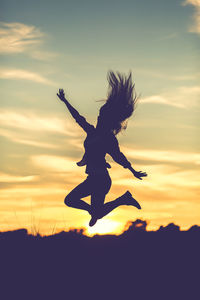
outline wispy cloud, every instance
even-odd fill
[[[174,194],[174,190],[180,197],[184,189],[185,194],[192,194],[194,197],[195,191],[199,186],[199,171],[190,169],[189,170],[180,168],[174,164],[179,163],[189,163],[191,166],[195,164],[200,165],[200,154],[196,153],[188,153],[169,151],[139,150],[135,151],[128,149],[123,149],[129,159],[133,158],[136,159],[144,160],[143,166],[135,164],[136,169],[141,169],[147,172],[148,176],[142,182],[138,180],[134,180],[134,186],[137,194],[143,193],[141,190],[141,186],[146,189],[145,193],[154,191],[166,194],[167,190],[169,194],[164,196],[171,198],[170,193]],[[74,174],[78,180],[82,180],[81,175],[81,169],[77,167],[74,159],[61,157],[57,155],[33,155],[31,159],[33,166],[39,168],[41,174],[44,170],[50,174],[51,172],[59,174],[57,176],[61,182],[65,180],[66,176],[61,179],[59,176],[67,173]],[[112,164],[111,175],[113,182],[114,189],[112,189],[109,195],[110,200],[115,198],[117,193],[120,194],[124,188],[124,186],[131,189],[133,188],[133,176],[126,172],[122,172],[121,168],[115,164]],[[152,160],[152,165],[147,165],[144,163],[148,160]],[[70,183],[68,187],[72,187]],[[182,190],[178,189],[182,186]]]
[[[39,29],[34,26],[32,26],[20,23],[10,23],[0,22],[0,36],[1,34],[0,43],[0,53],[21,53],[27,51],[29,47],[39,43],[41,43],[41,38],[45,35]]]
[[[0,78],[3,79],[23,80],[26,80],[36,82],[42,84],[56,86],[56,83],[52,81],[37,73],[28,71],[29,70],[15,69],[0,69]]]
[[[175,103],[170,103],[172,102],[168,101],[168,99],[161,95],[153,95],[151,96],[142,98],[141,102],[144,103],[150,103],[161,104],[175,106],[182,107],[182,105],[179,105]]]
[[[44,168],[55,172],[68,172],[72,171],[75,172],[80,169],[79,168],[74,160],[65,158],[59,156],[45,155],[36,155],[31,158],[33,163],[33,164],[39,166],[40,168]]]
[[[37,176],[30,175],[28,176],[17,176],[4,173],[0,173],[0,182],[8,182],[6,183],[12,182],[16,182],[14,183],[21,182],[30,182],[37,178]]]
[[[52,138],[49,138],[49,134],[56,134],[60,139],[60,144],[67,140],[68,146],[69,144],[68,150],[73,149],[77,150],[82,149],[80,137],[82,132],[80,128],[75,126],[71,120],[59,118],[53,116],[49,116],[38,114],[33,113],[28,110],[24,110],[23,112],[18,112],[7,109],[0,109],[0,136],[4,137],[15,143],[27,145],[35,147],[55,149],[60,147],[62,145],[56,143],[53,135]]]
[[[179,75],[180,74],[175,75],[167,73],[162,70],[162,72],[158,70],[154,70],[142,68],[134,68],[134,72],[136,72],[144,76],[152,77],[162,79],[166,79],[169,81],[183,81],[194,80],[200,77],[200,74],[198,73],[183,74]]]
[[[198,86],[181,86],[173,91],[166,93],[165,93],[158,95],[152,95],[141,99],[141,103],[150,103],[161,104],[178,107],[181,108],[193,107],[199,105],[200,91],[200,87]]]
[[[189,4],[200,7],[200,0],[185,0],[183,4],[185,5]]]
[[[124,190],[130,190],[136,198],[141,201],[142,206],[144,210],[149,212],[152,211],[153,213],[158,212],[160,206],[161,212],[170,212],[171,208],[178,209],[178,203],[179,205],[179,210],[183,202],[185,202],[184,205],[190,206],[194,205],[198,203],[199,195],[199,185],[200,175],[198,170],[182,170],[172,165],[170,167],[167,163],[165,164],[142,166],[142,170],[147,172],[148,177],[141,181],[139,180],[134,180],[134,178],[128,174],[125,176],[121,173],[115,169],[115,173],[117,173],[118,177],[112,178],[115,192],[112,196],[107,196],[111,199],[114,199],[118,193],[118,195],[122,195]]]
[[[30,53],[30,54],[32,58],[39,60],[45,61],[49,61],[53,59],[58,56],[58,54],[54,52],[50,52],[38,50],[35,50]]]
[[[24,135],[26,134],[21,134],[15,131],[14,132],[11,130],[0,129],[0,136],[4,137],[15,143],[32,146],[34,147],[47,148],[54,148],[52,149],[58,148],[58,145],[47,142],[42,142],[35,139],[34,138],[32,135],[30,138],[30,134]]]
[[[122,148],[124,149],[124,153],[131,158],[144,160],[144,161],[148,160],[152,160],[152,161],[165,163],[169,162],[176,163],[190,163],[198,165],[200,164],[200,154],[198,153],[184,152],[171,151],[167,151],[151,150],[152,149],[145,150],[141,149],[137,150],[132,150],[128,148]]]
[[[12,23],[0,22],[0,54],[6,54],[25,53],[30,56],[36,59],[41,60],[49,60],[57,56],[57,54],[49,51],[44,51],[40,49],[40,47],[44,40],[46,34],[40,30],[40,29],[33,25],[29,25],[21,23]]]
[[[55,132],[60,133],[68,135],[72,137],[75,137],[79,131],[79,128],[74,127],[72,123],[67,121],[67,120],[60,119],[53,116],[39,115],[37,115],[27,110],[28,111],[20,112],[16,112],[11,110],[5,109],[0,109],[0,125],[3,127],[9,127],[23,129],[25,130]]]
[[[183,3],[184,6],[189,5],[190,5],[194,6],[195,10],[194,14],[193,15],[193,24],[190,26],[189,31],[190,32],[192,32],[200,34],[200,0],[185,0]]]

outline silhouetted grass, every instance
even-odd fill
[[[137,220],[131,223],[125,232],[119,236],[110,235],[87,237],[82,230],[72,230],[68,232],[61,232],[54,235],[43,237],[39,235],[28,235],[26,229],[0,233],[1,265],[2,286],[1,293],[4,299],[178,299],[199,299],[199,277],[200,227],[195,225],[186,231],[181,231],[177,225],[171,224],[156,231],[146,231],[146,221]]]

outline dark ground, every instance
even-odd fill
[[[1,280],[0,299],[4,300],[25,299],[59,299],[84,299],[160,299],[177,299],[200,300],[200,227],[194,226],[187,231],[180,231],[178,226],[171,224],[154,232],[146,232],[146,221],[137,220],[131,223],[129,229],[119,236],[111,235],[88,237],[84,235],[82,231],[73,230],[46,237],[28,235],[26,229],[0,233],[0,272]]]

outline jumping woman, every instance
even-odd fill
[[[134,199],[129,191],[113,201],[104,204],[106,194],[109,192],[111,185],[111,179],[109,175],[108,169],[110,166],[105,159],[105,155],[108,154],[112,157],[114,161],[126,168],[137,178],[141,180],[141,178],[148,175],[144,172],[134,170],[131,164],[120,150],[116,136],[121,130],[126,128],[126,121],[134,113],[137,98],[132,81],[131,73],[127,76],[110,71],[108,74],[109,89],[107,99],[100,109],[96,127],[88,123],[84,117],[79,114],[77,110],[73,107],[65,97],[63,89],[60,89],[57,95],[65,104],[74,119],[87,134],[84,144],[85,152],[82,159],[76,164],[79,166],[86,166],[86,171],[87,176],[86,180],[73,189],[65,198],[65,204],[70,207],[86,210],[91,216],[91,219],[88,225],[92,226],[100,219],[116,208],[122,205],[131,205],[141,210],[140,204]],[[91,205],[90,205],[81,199],[88,196],[91,195]]]

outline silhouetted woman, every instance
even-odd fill
[[[111,179],[108,172],[109,165],[104,158],[107,153],[112,157],[114,161],[131,171],[136,178],[141,179],[148,174],[144,172],[138,172],[133,169],[131,164],[120,150],[116,136],[121,130],[126,128],[125,121],[131,116],[134,111],[137,99],[132,81],[131,73],[127,76],[109,71],[108,76],[109,88],[107,100],[100,109],[96,127],[88,123],[84,117],[79,114],[77,110],[74,109],[65,97],[64,92],[61,88],[57,95],[66,105],[72,116],[87,134],[87,136],[84,142],[85,153],[81,161],[77,163],[78,166],[82,166],[86,165],[86,172],[88,175],[85,181],[84,181],[72,190],[65,198],[65,204],[71,207],[81,209],[88,211],[91,216],[91,219],[88,225],[93,226],[96,222],[96,221],[106,215],[120,205],[131,205],[141,209],[139,203],[134,199],[129,191],[113,201],[104,204],[106,194],[109,192],[111,185]],[[91,194],[91,205],[82,200],[82,198],[89,196]]]

